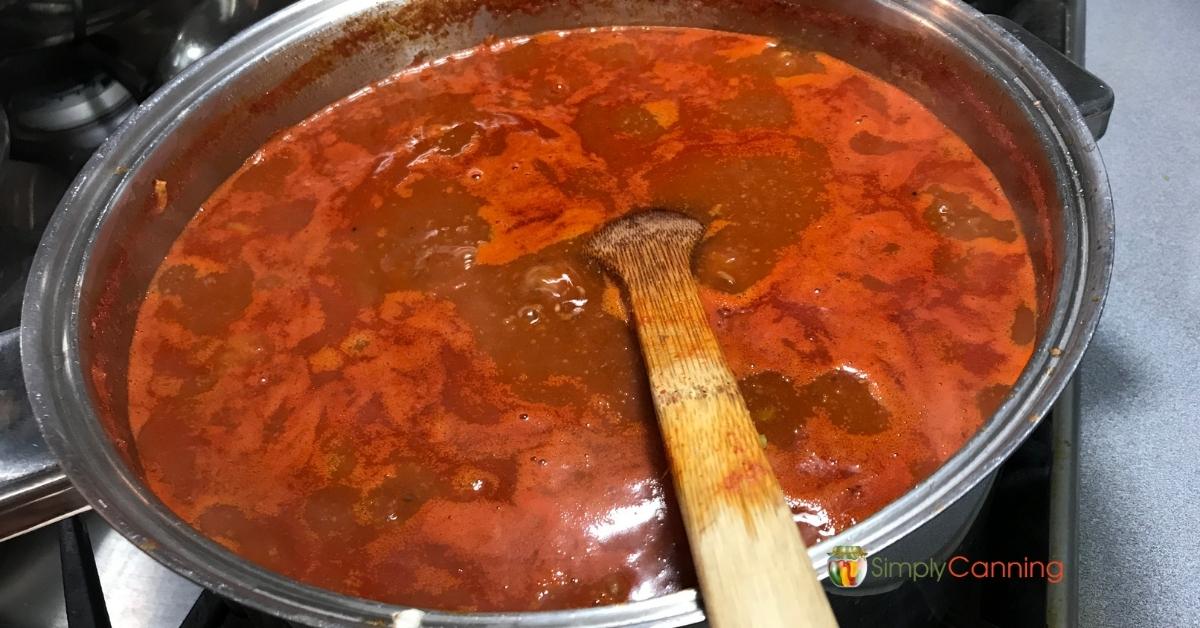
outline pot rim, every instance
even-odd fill
[[[283,577],[247,561],[198,533],[159,502],[126,466],[97,417],[80,357],[80,306],[85,274],[99,228],[130,179],[118,166],[136,169],[139,160],[172,130],[175,120],[193,113],[197,102],[223,82],[226,72],[318,30],[328,22],[370,12],[376,0],[303,0],[256,24],[186,70],[149,98],[89,160],[63,199],[45,233],[31,269],[22,311],[21,348],[28,395],[47,443],[76,488],[108,523],[154,559],[217,593],[307,625],[330,626],[365,623],[400,626],[503,625],[675,626],[703,619],[696,590],[689,589],[647,600],[594,608],[536,612],[462,613],[417,610],[343,595]],[[928,29],[950,39],[1006,89],[1043,137],[1065,207],[1061,280],[1054,294],[1049,326],[1008,398],[974,437],[928,478],[866,520],[808,550],[819,577],[827,576],[827,554],[834,545],[862,545],[876,552],[933,518],[991,473],[1023,441],[1065,387],[1098,324],[1111,273],[1113,246],[1113,206],[1102,159],[1078,109],[1042,62],[1007,31],[958,0],[872,0],[912,14]]]

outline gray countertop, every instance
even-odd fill
[[[1081,368],[1082,389],[1079,514],[1079,597],[1081,626],[1200,626],[1200,584],[1195,575],[1200,559],[1200,540],[1195,532],[1200,521],[1200,69],[1200,2],[1193,0],[1091,0],[1087,12],[1087,66],[1114,87],[1118,101],[1106,136],[1101,142],[1116,206],[1116,258],[1113,281],[1102,323]]]

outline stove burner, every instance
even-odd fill
[[[9,104],[13,111],[14,125],[26,132],[54,132],[72,129],[90,124],[115,112],[127,110],[133,98],[124,87],[107,76],[99,75],[82,84],[72,85],[60,90],[22,94],[14,98]]]
[[[22,156],[66,167],[80,165],[108,136],[112,134],[136,107],[133,97],[125,87],[102,70],[97,70],[79,79],[33,86],[11,97],[5,106],[10,119],[13,147],[13,152]]]
[[[8,159],[9,129],[5,111],[0,108],[0,241],[6,244],[0,248],[0,331],[16,327],[18,323],[24,286],[28,270],[41,233],[67,186],[66,178],[46,166]]]
[[[17,0],[0,2],[0,54],[4,54],[65,43],[101,30],[144,9],[146,2],[138,0]]]
[[[67,179],[60,173],[44,165],[21,161],[5,160],[0,162],[0,242],[5,243],[0,249],[0,331],[16,327],[19,322],[21,303],[28,271],[41,234],[68,185]]]

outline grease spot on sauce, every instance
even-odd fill
[[[156,286],[161,292],[179,298],[178,307],[171,301],[168,315],[197,334],[206,335],[217,333],[241,316],[252,300],[253,273],[247,264],[235,261],[228,269],[201,274],[190,264],[173,265],[159,275]]]
[[[1036,336],[1036,316],[1033,311],[1026,305],[1022,304],[1017,310],[1013,322],[1011,330],[1011,338],[1013,342],[1019,345],[1027,345],[1032,343]]]
[[[218,504],[208,508],[196,518],[196,526],[206,534],[235,545],[238,551],[251,560],[257,562],[266,562],[278,560],[293,550],[289,545],[281,543],[280,537],[270,533],[270,523],[263,520],[262,516],[248,516],[240,509],[227,504]]]
[[[905,148],[906,144],[899,142],[890,141],[884,138],[865,131],[861,131],[850,138],[849,146],[856,152],[866,155],[886,155]]]
[[[803,429],[808,416],[806,412],[797,412],[797,409],[805,409],[805,398],[798,392],[790,379],[783,375],[773,372],[761,372],[739,380],[739,387],[756,426],[760,433],[765,436],[768,446],[791,447],[803,434]]]
[[[981,415],[985,417],[991,417],[1001,405],[1010,392],[1011,386],[1002,384],[993,384],[979,391],[977,395],[977,404]]]
[[[930,227],[947,236],[959,240],[971,240],[981,238],[993,238],[1006,242],[1014,242],[1017,237],[1015,222],[1011,220],[1001,220],[995,218],[972,203],[968,195],[947,191],[939,186],[933,186],[929,191],[933,199],[922,216]]]
[[[785,248],[794,242],[794,233],[804,228],[825,210],[822,195],[822,183],[828,168],[827,152],[812,140],[795,140],[787,157],[759,156],[731,157],[700,151],[686,152],[648,174],[655,205],[682,210],[702,218],[721,217],[728,221],[724,227],[701,242],[695,253],[696,274],[704,285],[729,293],[741,292],[768,275]]]
[[[805,409],[812,413],[826,416],[834,425],[851,434],[867,435],[880,433],[888,428],[890,414],[872,394],[869,381],[865,375],[846,369],[836,369],[820,376],[803,386],[799,394]]]
[[[418,512],[427,501],[441,490],[442,483],[436,475],[418,464],[401,462],[392,467],[383,481],[367,492],[364,509],[368,520],[378,524],[399,526]],[[347,502],[347,509],[353,508],[353,502]],[[346,493],[345,498],[351,497]]]

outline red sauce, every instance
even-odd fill
[[[690,567],[635,343],[618,290],[581,253],[582,240],[598,226],[638,207],[664,207],[692,213],[710,225],[695,264],[709,318],[740,383],[806,542],[828,537],[870,515],[926,477],[980,427],[1006,393],[1031,353],[1036,307],[1030,258],[1014,213],[991,173],[965,144],[911,97],[875,77],[820,52],[791,49],[761,37],[688,29],[651,28],[574,31],[499,42],[404,72],[363,90],[273,138],[205,202],[162,263],[138,316],[129,386],[131,425],[150,486],[169,507],[204,533],[252,561],[312,584],[376,600],[447,609],[511,610],[574,607],[647,598],[691,585]]]

